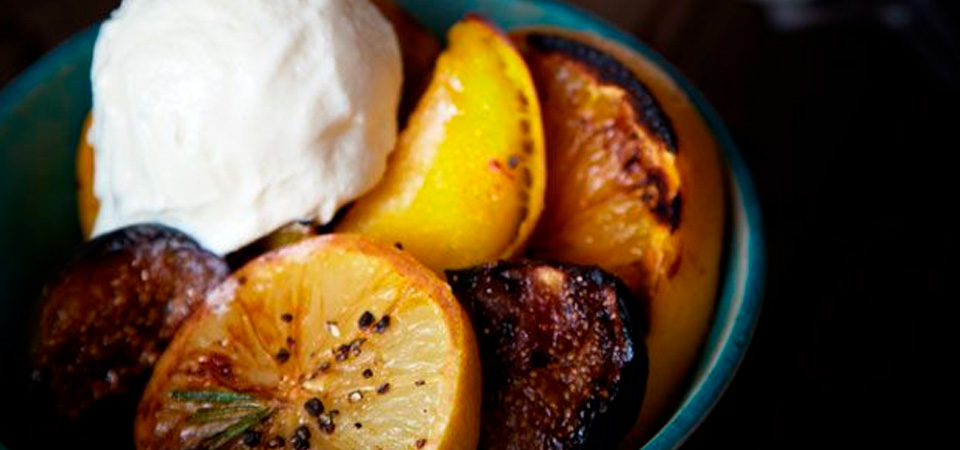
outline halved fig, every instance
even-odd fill
[[[328,449],[475,449],[479,433],[480,373],[478,352],[469,320],[445,283],[409,255],[393,247],[377,245],[359,236],[333,234],[308,239],[259,257],[239,270],[209,296],[205,305],[184,325],[157,365],[138,409],[135,430],[138,450],[259,448]]]
[[[52,283],[44,289],[37,338],[32,352],[35,388],[45,404],[51,403],[61,415],[99,429],[116,428],[118,422],[130,424],[136,404],[155,364],[179,327],[201,303],[206,293],[227,277],[228,269],[224,261],[203,249],[187,235],[170,228],[154,225],[137,225],[109,233],[82,245],[73,259]]]
[[[627,310],[628,291],[619,280],[598,268],[537,262],[527,260],[492,264],[470,269],[448,272],[448,278],[458,299],[466,306],[478,335],[483,365],[484,391],[481,450],[516,450],[610,448],[633,424],[638,414],[646,380],[646,357],[640,329]]]
[[[356,201],[336,227],[338,231],[362,233],[390,246],[397,243],[435,271],[467,267],[499,258],[507,258],[523,250],[542,210],[545,176],[543,140],[539,104],[530,74],[522,58],[507,37],[490,23],[472,16],[454,25],[449,32],[449,45],[437,62],[431,83],[399,138],[384,177],[373,190]]]
[[[725,216],[723,172],[716,141],[694,105],[666,73],[642,56],[594,36],[551,29],[533,29],[513,34],[528,63],[541,99],[547,148],[548,183],[544,213],[531,241],[530,255],[582,264],[595,264],[623,279],[641,303],[649,306],[649,331],[646,341],[650,359],[650,379],[638,428],[624,447],[635,448],[654,432],[674,404],[709,330],[718,282]]]

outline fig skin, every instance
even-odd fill
[[[69,263],[43,290],[39,320],[31,356],[31,394],[35,411],[44,421],[61,422],[65,431],[61,437],[46,436],[47,440],[69,438],[73,442],[120,442],[118,435],[130,437],[128,430],[117,424],[132,423],[137,402],[157,360],[180,326],[204,300],[206,293],[227,277],[229,269],[223,260],[200,247],[193,239],[179,231],[164,226],[148,224],[128,227],[101,236],[82,245]]]
[[[522,260],[485,265],[446,273],[453,291],[471,316],[480,346],[484,384],[480,450],[596,449],[611,448],[631,428],[639,412],[646,384],[647,360],[638,313],[628,310],[630,292],[620,280],[596,267]]]

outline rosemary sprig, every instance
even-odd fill
[[[180,401],[194,403],[226,403],[249,402],[253,402],[257,399],[250,395],[227,391],[175,391],[170,394],[171,398]]]
[[[202,424],[216,422],[235,418],[239,415],[260,409],[260,405],[249,403],[251,404],[241,404],[233,406],[224,406],[209,408],[204,408],[197,411],[187,418],[187,423],[192,424]]]
[[[273,414],[274,410],[259,403],[257,398],[251,395],[229,391],[172,391],[169,396],[174,400],[187,403],[195,403],[215,404],[215,406],[202,407],[191,414],[186,420],[186,424],[199,425],[223,422],[227,425],[202,440],[200,448],[207,450],[217,450],[225,446],[246,431],[266,419]]]
[[[250,428],[268,418],[274,411],[269,408],[262,408],[253,413],[242,417],[232,424],[204,441],[202,448],[213,450],[217,450],[221,448]]]

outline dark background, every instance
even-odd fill
[[[756,180],[766,226],[769,263],[765,305],[753,343],[739,373],[718,406],[683,448],[918,448],[943,445],[937,436],[951,414],[947,383],[957,381],[951,359],[958,351],[945,349],[952,329],[946,306],[960,298],[947,288],[957,273],[958,240],[952,210],[957,207],[955,157],[960,120],[956,106],[960,96],[959,0],[778,2],[802,5],[797,7],[771,7],[772,1],[754,3],[742,0],[576,0],[577,4],[612,20],[663,53],[705,93],[731,129]],[[8,81],[59,42],[104,16],[118,3],[113,0],[0,0],[0,85]]]

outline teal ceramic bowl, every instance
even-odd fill
[[[74,184],[74,153],[83,121],[91,104],[89,69],[97,31],[95,27],[77,35],[48,54],[0,92],[0,284],[3,288],[0,303],[0,388],[16,389],[11,374],[20,363],[18,356],[26,344],[26,328],[42,284],[80,242]],[[729,209],[727,249],[712,329],[680,406],[658,433],[642,449],[647,450],[677,449],[707,415],[732,379],[749,345],[761,305],[764,270],[764,244],[758,202],[746,167],[721,120],[696,89],[664,59],[630,35],[596,17],[572,7],[550,1],[472,0],[397,0],[404,7],[440,35],[467,12],[477,12],[505,28],[532,25],[552,25],[590,32],[618,41],[653,60],[674,77],[703,115],[719,142],[729,170],[728,195]]]

